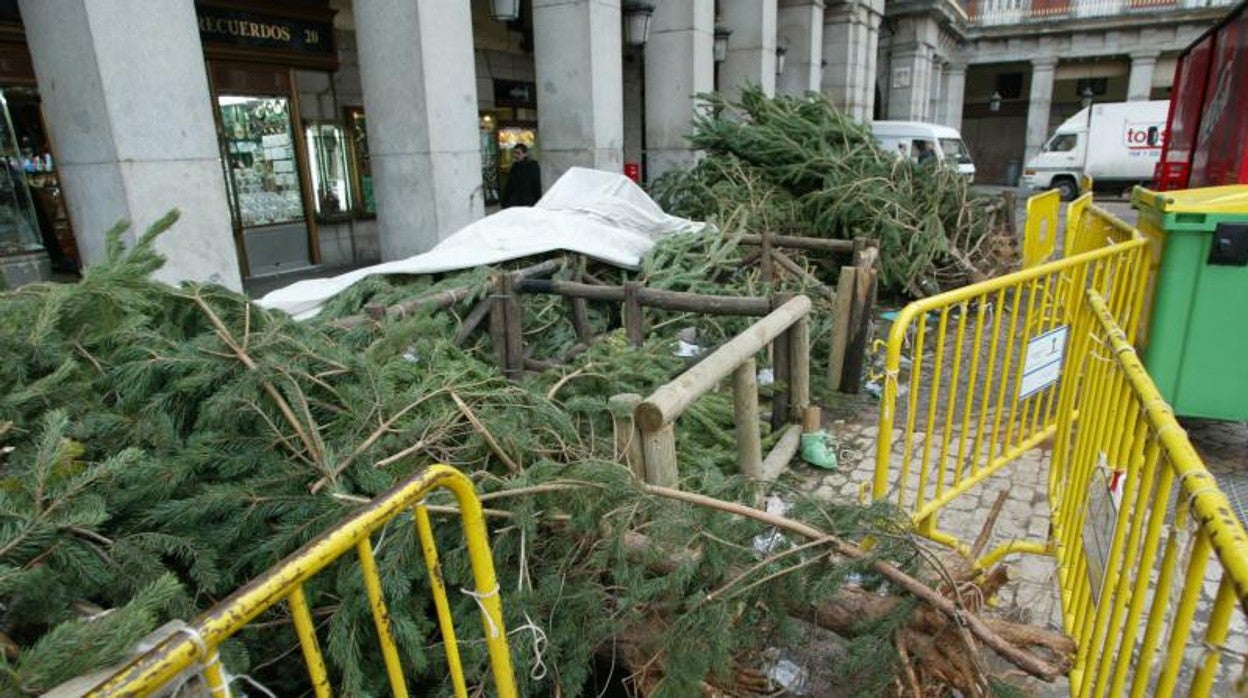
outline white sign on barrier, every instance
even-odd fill
[[[1064,325],[1037,336],[1028,342],[1018,398],[1020,401],[1057,382],[1060,376],[1069,329],[1069,325]]]

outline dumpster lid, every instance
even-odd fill
[[[1137,207],[1146,206],[1162,213],[1244,214],[1248,214],[1248,185],[1241,184],[1170,191],[1160,193],[1139,187],[1132,195],[1132,203]]]

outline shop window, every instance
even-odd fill
[[[289,100],[281,97],[223,96],[219,100],[229,173],[240,223],[246,228],[302,221],[305,217],[298,171],[295,159]]]
[[[335,122],[311,122],[305,128],[305,138],[309,153],[309,166],[316,216],[322,219],[331,219],[349,216],[354,208],[349,173],[346,137],[343,127]]]
[[[367,131],[367,119],[362,107],[347,107],[345,111],[346,131],[351,163],[351,178],[354,190],[354,208],[357,213],[368,216],[376,215],[376,206]]]

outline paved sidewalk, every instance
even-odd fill
[[[939,529],[969,543],[977,537],[1000,490],[1009,491],[987,549],[1009,540],[1026,539],[1041,542],[1046,539],[1049,523],[1048,485],[1049,453],[1042,448],[1030,451],[951,503],[939,518]],[[819,470],[794,462],[792,473],[799,488],[820,499],[841,503],[864,501],[869,495],[873,477],[878,429],[873,425],[835,420],[829,428],[838,441],[840,466],[836,471]],[[1036,555],[1012,554],[1004,558],[1012,578],[997,599],[996,610],[1010,619],[1060,630],[1062,619],[1055,559]],[[1098,540],[1108,542],[1113,523],[1107,500],[1094,501],[1090,507],[1089,519],[1101,521],[1085,531],[1085,544],[1091,547]],[[1222,571],[1215,558],[1208,567],[1198,609],[1197,626],[1203,633],[1204,621],[1215,597]],[[1232,682],[1238,677],[1243,664],[1233,656],[1223,656],[1213,695],[1232,695]],[[1236,611],[1226,646],[1233,653],[1248,653],[1248,626],[1242,612]],[[1204,658],[1206,649],[1196,639],[1188,643],[1185,665],[1179,685],[1184,691],[1193,671]],[[1069,696],[1069,684],[1064,680],[1052,685],[1032,680],[1027,686],[1034,696]],[[900,432],[895,432],[893,463],[901,458]],[[1092,507],[1099,507],[1093,516]]]

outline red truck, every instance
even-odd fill
[[[1162,191],[1244,183],[1248,183],[1248,1],[1241,4],[1181,53],[1176,68],[1164,148],[1155,172],[1155,189]]]

